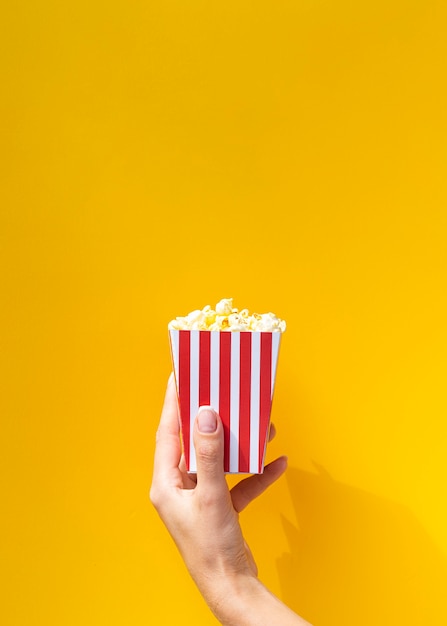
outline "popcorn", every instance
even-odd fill
[[[169,330],[200,330],[219,331],[248,332],[252,331],[259,332],[284,332],[286,329],[286,322],[278,317],[272,312],[261,314],[256,313],[250,314],[248,309],[239,310],[233,306],[233,298],[221,299],[216,305],[214,310],[210,305],[206,305],[202,310],[195,310],[191,312],[186,316],[177,318],[171,321],[168,325]]]
[[[168,325],[172,360],[178,401],[181,427],[181,438],[186,470],[193,473],[197,471],[197,462],[193,436],[195,419],[200,406],[212,406],[219,414],[222,421],[224,436],[223,470],[227,473],[243,473],[259,474],[263,472],[278,358],[282,334],[286,328],[286,323],[271,312],[260,314],[234,307],[232,298],[219,300],[214,309],[209,305],[172,320]]]
[[[233,309],[232,305],[233,299],[231,298],[229,299],[223,299],[218,303],[216,305],[216,312],[221,315],[229,315],[231,314]]]

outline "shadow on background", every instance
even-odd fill
[[[320,466],[316,466],[317,475],[289,467],[287,478],[299,528],[283,517],[283,523],[291,553],[281,555],[277,563],[283,599],[294,610],[317,626],[378,626],[419,626],[426,624],[443,626],[447,625],[447,605],[445,598],[447,587],[447,559],[411,512],[399,504],[336,481]]]

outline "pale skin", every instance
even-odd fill
[[[153,477],[150,493],[151,500],[175,542],[191,576],[212,612],[223,626],[311,626],[308,622],[296,614],[265,587],[257,577],[257,568],[251,553],[244,540],[239,520],[239,513],[283,474],[287,466],[287,459],[281,456],[265,467],[263,474],[247,477],[229,491],[223,468],[223,427],[219,415],[209,407],[200,407],[194,426],[194,442],[197,460],[197,475],[187,474],[181,450],[178,409],[174,379],[172,375],[169,379],[157,435]],[[269,437],[275,436],[273,428]]]

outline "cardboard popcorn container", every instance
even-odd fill
[[[258,474],[263,472],[281,335],[281,332],[241,331],[171,330],[169,332],[172,359],[180,413],[182,442],[187,471],[193,473],[197,471],[195,452],[193,441],[193,427],[199,406],[210,405],[220,414],[224,428],[224,472],[229,473],[247,473]]]

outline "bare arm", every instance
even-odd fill
[[[223,626],[310,626],[310,624],[291,610],[266,588],[257,578],[253,576],[250,580],[244,579],[229,579],[228,584],[228,593],[227,600],[223,605],[208,603],[214,614]]]
[[[194,426],[194,442],[197,460],[197,476],[188,475],[185,470],[180,445],[178,409],[174,383],[171,375],[168,385],[157,436],[153,478],[150,495],[151,500],[174,540],[196,585],[213,613],[223,626],[310,626],[307,622],[294,613],[266,588],[257,577],[257,569],[250,551],[244,540],[238,518],[239,512],[276,480],[286,469],[286,459],[281,457],[266,466],[263,474],[245,478],[229,492],[223,469],[223,427],[219,417],[210,407],[201,407]]]

